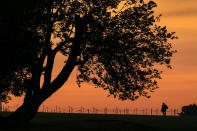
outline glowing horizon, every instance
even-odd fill
[[[155,10],[157,14],[161,13],[162,15],[160,25],[166,25],[169,31],[174,31],[179,38],[179,39],[174,41],[175,44],[174,49],[178,50],[178,53],[175,54],[172,60],[173,69],[164,69],[164,72],[162,76],[163,80],[159,80],[159,86],[161,87],[151,94],[151,98],[147,99],[142,97],[137,100],[133,102],[129,101],[125,101],[123,102],[112,97],[107,97],[107,92],[102,89],[96,89],[91,85],[84,83],[82,87],[78,89],[76,82],[75,83],[76,70],[74,70],[69,79],[61,89],[43,103],[45,105],[49,107],[53,107],[57,105],[64,107],[69,105],[74,106],[95,107],[104,108],[105,106],[112,107],[145,108],[160,108],[163,101],[171,108],[177,108],[197,102],[197,79],[197,61],[194,60],[197,58],[197,39],[196,35],[197,29],[197,10],[196,8],[197,4],[197,0],[189,0],[186,2],[183,0],[154,0],[158,5]],[[53,76],[57,74],[62,64],[62,57],[58,56],[55,63]],[[20,99],[13,99],[8,105],[14,106],[22,102]]]

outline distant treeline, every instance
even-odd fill
[[[182,113],[181,111],[180,115],[191,115],[189,116],[193,115],[197,115],[197,105],[195,104],[191,104],[187,106],[183,106],[182,109]]]

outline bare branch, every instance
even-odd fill
[[[77,60],[77,56],[81,53],[80,47],[83,42],[83,35],[86,29],[87,25],[79,16],[76,16],[76,25],[75,38],[73,39],[73,43],[72,45],[70,54],[66,64],[64,66],[62,70],[52,83],[51,83],[49,88],[42,90],[42,93],[46,94],[42,96],[49,98],[48,97],[51,95],[61,87],[68,79],[71,73],[76,65]]]
[[[43,87],[41,88],[45,88],[49,86],[51,82],[52,71],[53,69],[54,61],[56,53],[52,53],[48,55],[47,60],[47,64],[45,68],[44,81]]]

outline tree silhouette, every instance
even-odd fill
[[[10,98],[8,94],[12,94],[16,96],[21,96],[25,92],[24,83],[24,78],[28,80],[30,73],[30,68],[37,58],[38,54],[40,51],[42,45],[39,41],[40,39],[37,33],[34,33],[35,29],[32,27],[36,25],[34,14],[35,11],[31,11],[36,4],[32,0],[28,1],[22,0],[20,1],[5,1],[1,4],[0,11],[0,41],[1,45],[0,52],[1,63],[0,74],[0,102],[7,102]]]
[[[63,85],[68,79],[75,66],[79,71],[77,78],[77,82],[80,87],[81,82],[90,82],[103,89],[109,91],[109,94],[122,100],[134,100],[141,96],[149,97],[149,92],[153,92],[158,87],[156,79],[160,79],[161,71],[156,68],[158,64],[163,64],[170,68],[170,60],[172,56],[176,51],[172,50],[172,44],[168,41],[176,38],[173,32],[168,32],[166,27],[155,25],[160,17],[154,15],[153,8],[157,6],[155,2],[151,1],[148,2],[132,0],[82,0],[61,0],[57,1],[53,0],[47,0],[43,1],[39,0],[32,3],[31,10],[22,8],[22,18],[26,18],[19,31],[21,33],[13,33],[13,36],[20,41],[22,41],[22,54],[26,54],[30,53],[30,56],[21,57],[16,61],[20,67],[20,76],[26,76],[22,78],[19,77],[19,81],[22,80],[22,85],[18,84],[12,85],[11,91],[18,87],[18,92],[22,91],[25,95],[24,102],[22,106],[18,108],[15,112],[7,118],[14,123],[28,123],[35,115],[40,105]],[[66,59],[65,64],[58,76],[53,81],[51,75],[56,54],[60,52]],[[60,39],[60,43],[52,41],[52,37]],[[44,82],[40,87],[40,79],[43,74]],[[26,45],[35,50],[26,50]],[[27,34],[30,37],[20,37]],[[121,2],[124,7],[119,7]],[[21,62],[20,59],[24,60],[25,63]],[[21,22],[19,19],[21,15],[16,19]],[[21,27],[17,25],[13,27]],[[46,64],[42,63],[46,60]],[[8,42],[14,45],[9,40]]]
[[[197,105],[195,104],[191,104],[187,106],[183,106],[182,109],[182,113],[181,111],[180,115],[188,116],[186,115],[191,116],[197,115]]]

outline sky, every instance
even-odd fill
[[[179,50],[174,56],[171,63],[174,69],[169,69],[163,68],[164,72],[162,76],[163,80],[159,80],[159,87],[154,93],[150,94],[151,98],[149,99],[142,97],[135,101],[121,101],[112,97],[107,97],[107,92],[100,88],[94,88],[94,86],[87,83],[84,83],[79,89],[75,81],[77,70],[75,69],[72,73],[69,79],[64,86],[42,104],[48,107],[53,107],[57,106],[66,107],[70,106],[77,107],[83,106],[89,108],[93,107],[102,108],[107,107],[112,108],[116,107],[121,108],[139,108],[143,109],[148,108],[160,108],[163,101],[171,108],[181,108],[182,106],[197,103],[197,44],[197,7],[197,0],[154,0],[159,6],[154,10],[158,14],[162,13],[161,21],[157,24],[166,25],[168,30],[171,31],[176,32],[176,35],[180,38],[174,42],[174,49]],[[56,58],[53,76],[56,76],[58,71],[60,71],[63,57],[59,55]],[[21,104],[22,99],[14,99],[6,106],[15,107]]]

